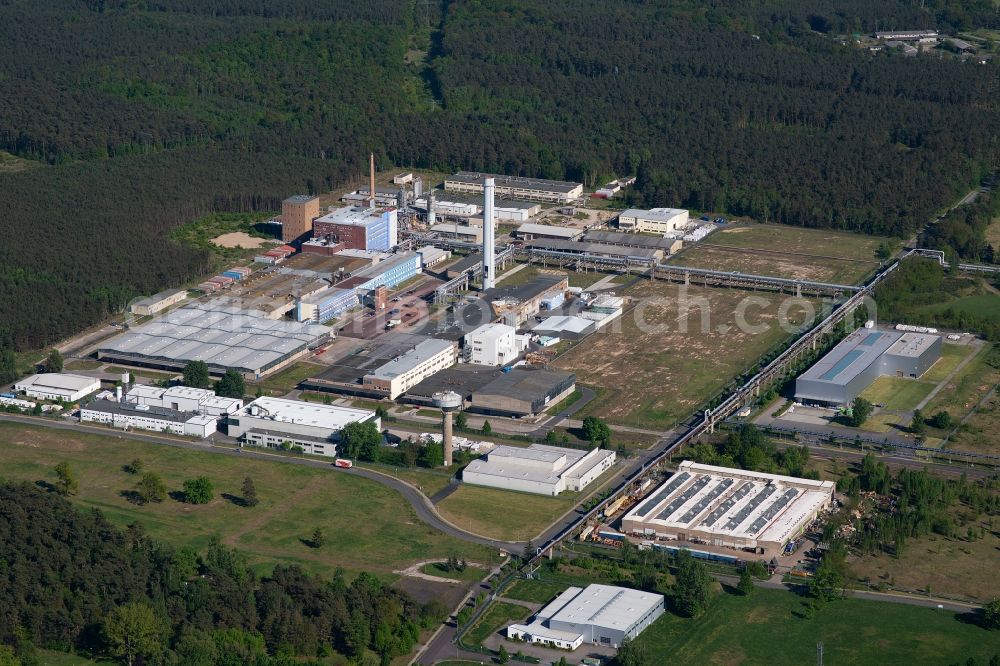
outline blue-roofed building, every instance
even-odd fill
[[[940,358],[942,342],[940,336],[917,333],[861,328],[848,336],[796,380],[795,399],[806,403],[838,406],[849,404],[877,378],[882,375],[911,378],[918,378]]]

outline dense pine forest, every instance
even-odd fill
[[[423,607],[365,573],[348,583],[340,576],[324,581],[293,566],[277,566],[269,576],[257,577],[239,553],[213,542],[204,553],[170,548],[147,537],[137,523],[123,531],[110,524],[98,511],[80,512],[67,499],[25,484],[0,486],[0,610],[0,658],[5,645],[12,647],[18,661],[2,663],[38,664],[37,647],[119,658],[122,663],[217,666],[280,666],[310,663],[301,659],[340,653],[363,663],[387,663],[411,650],[422,628],[436,625],[447,612],[438,602]]]
[[[872,55],[836,35],[916,27],[947,31],[1000,26],[992,0],[832,0],[678,0],[332,1],[288,0],[0,0],[0,32],[6,51],[0,62],[0,149],[24,159],[21,170],[0,173],[0,343],[21,350],[40,348],[98,321],[137,295],[180,284],[207,269],[206,255],[168,240],[168,230],[212,211],[274,211],[282,197],[301,191],[325,191],[362,172],[367,151],[374,150],[381,164],[452,170],[466,168],[582,181],[590,187],[613,175],[638,175],[628,203],[723,211],[773,222],[907,237],[1000,165],[1000,80],[996,67],[931,56]],[[945,225],[936,242],[979,260],[986,247],[981,241],[952,243]]]

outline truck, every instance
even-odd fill
[[[353,464],[351,460],[346,459],[336,458],[334,464],[335,466],[339,468],[349,469],[353,467]]]
[[[385,326],[386,330],[389,330],[401,324],[403,320],[396,318],[388,320]]]

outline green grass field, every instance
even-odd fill
[[[690,414],[756,362],[759,357],[792,335],[779,324],[779,314],[786,297],[768,293],[690,286],[672,285],[644,280],[629,288],[626,293],[637,300],[636,308],[584,340],[554,361],[553,366],[576,373],[578,383],[595,389],[598,396],[574,417],[598,416],[618,424],[653,429],[667,429]],[[796,301],[799,305],[787,306],[789,330],[806,318],[801,305],[814,308],[813,301]]]
[[[960,419],[974,409],[979,402],[1000,380],[1000,370],[990,366],[987,362],[992,350],[990,345],[985,345],[973,359],[929,402],[924,411],[929,414],[942,410],[949,411],[955,419]]]
[[[479,645],[490,636],[510,623],[527,618],[530,613],[529,609],[523,606],[502,602],[493,602],[477,623],[462,637],[465,643],[471,645]]]
[[[555,497],[463,484],[460,488],[446,498],[437,505],[439,512],[455,525],[481,535],[504,540],[526,541],[533,538],[556,519],[570,509],[578,499],[578,494],[567,492]]]
[[[880,376],[860,395],[874,404],[884,404],[886,409],[898,411],[905,411],[914,409],[935,387],[936,383],[904,378]]]
[[[1000,651],[1000,635],[964,621],[949,612],[890,603],[848,599],[829,603],[811,618],[802,617],[805,599],[787,591],[757,589],[749,598],[722,593],[715,595],[707,612],[698,619],[683,619],[667,613],[641,634],[638,641],[648,652],[652,664],[676,663],[679,654],[685,664],[800,665],[815,663],[817,642],[823,642],[825,664],[856,664],[903,665],[964,663],[971,657],[983,664]]]
[[[857,283],[878,268],[875,251],[887,239],[843,232],[777,225],[756,224],[726,227],[708,236],[702,243],[690,246],[671,259],[671,263],[692,267],[849,284]],[[751,250],[763,250],[767,253],[754,254]],[[899,242],[890,241],[896,247]]]
[[[318,374],[326,367],[319,364],[300,361],[264,379],[259,385],[266,395],[279,396],[286,394],[296,388],[298,384],[308,378]],[[247,392],[252,393],[258,385],[250,382],[247,386]]]
[[[98,436],[39,429],[0,423],[0,475],[9,480],[54,481],[53,466],[65,459],[79,475],[81,489],[75,500],[81,506],[101,509],[113,523],[124,526],[136,520],[143,524],[153,537],[169,543],[203,548],[214,534],[246,553],[253,565],[267,571],[276,563],[297,563],[314,572],[329,573],[339,566],[353,571],[368,570],[384,575],[420,560],[460,555],[471,561],[485,561],[487,550],[443,535],[421,522],[399,494],[375,482],[330,470],[282,463],[247,460],[232,454],[223,455]],[[144,461],[145,470],[161,474],[169,491],[179,490],[184,480],[203,474],[215,483],[216,498],[208,505],[196,506],[169,499],[159,504],[136,506],[121,495],[138,481],[121,467],[137,457]],[[249,509],[226,497],[240,497],[243,478],[253,478],[261,504]],[[303,543],[317,526],[326,532],[326,545],[314,550]]]
[[[504,592],[503,596],[514,599],[542,604],[547,603],[567,588],[566,584],[559,582],[532,580],[519,580]]]
[[[963,360],[971,354],[978,351],[980,348],[967,345],[946,344],[942,344],[942,349],[941,358],[919,379],[926,381],[937,383],[942,381],[953,371],[958,367]]]

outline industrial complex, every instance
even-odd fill
[[[940,336],[922,333],[881,330],[865,327],[848,336],[796,380],[795,399],[806,403],[836,406],[846,405],[852,401],[879,376],[886,375],[895,377],[918,378],[940,358],[942,341]]]
[[[536,613],[529,624],[513,624],[507,627],[506,633],[508,638],[566,650],[575,650],[584,644],[603,645],[618,648],[625,639],[634,639],[665,612],[665,600],[664,595],[622,587],[593,584],[584,588],[570,587]]]
[[[798,537],[811,522],[832,503],[835,487],[833,481],[821,481],[713,466],[684,461],[673,476],[651,493],[623,517],[621,523],[623,532],[649,538],[747,550],[773,555],[779,553],[789,541]]]
[[[100,389],[100,381],[91,377],[64,373],[47,373],[32,375],[14,383],[13,390],[27,396],[47,400],[71,402],[76,402]]]

